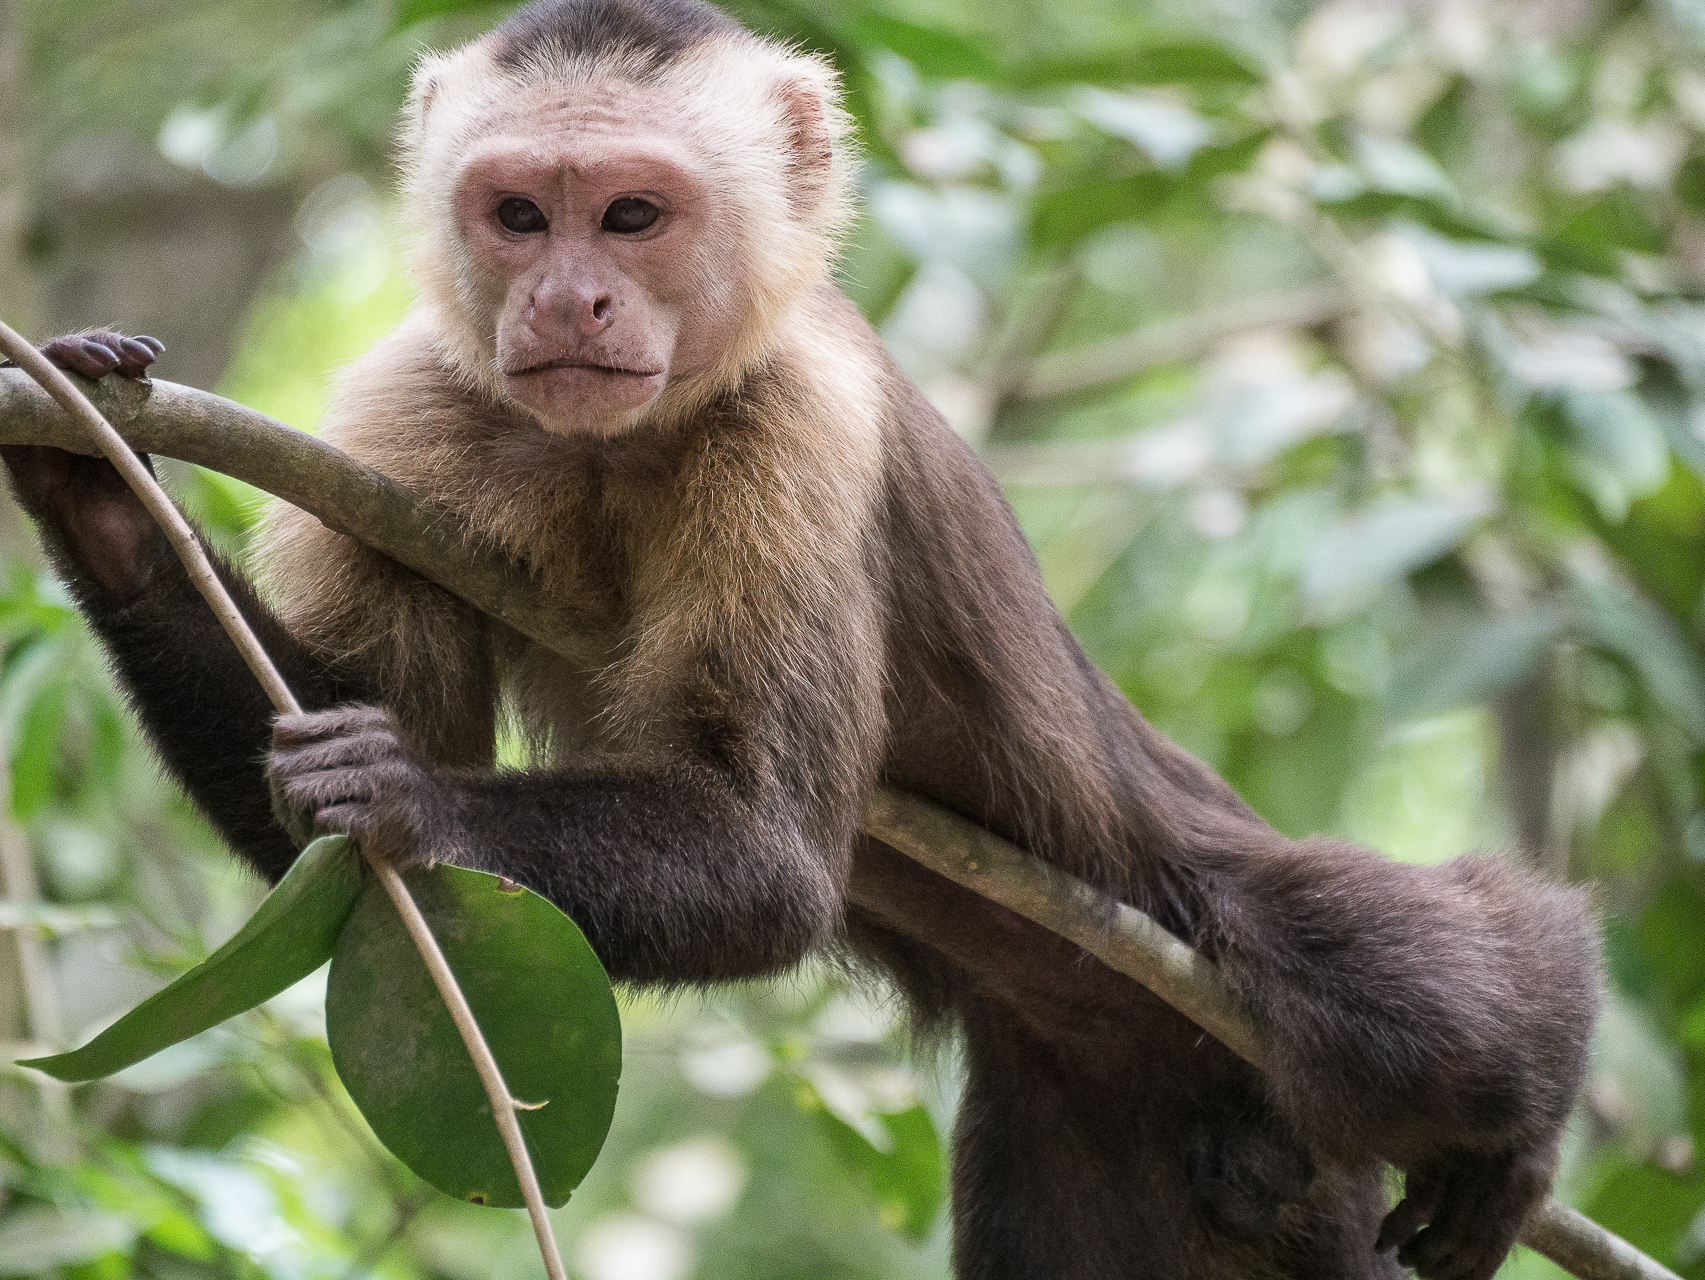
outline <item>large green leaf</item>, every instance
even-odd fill
[[[68,1082],[86,1081],[109,1075],[259,1004],[307,976],[332,956],[341,926],[361,893],[362,873],[359,858],[345,836],[328,836],[312,842],[239,932],[204,961],[132,1009],[85,1046],[71,1052],[21,1063]]]
[[[925,1238],[933,1226],[945,1189],[945,1162],[933,1120],[922,1103],[894,1112],[871,1113],[881,1147],[824,1103],[816,1087],[802,1077],[794,1077],[796,1100],[813,1114],[841,1166],[865,1182],[883,1225],[915,1243]]]
[[[613,1115],[621,1064],[621,1029],[609,978],[573,921],[545,899],[495,876],[444,865],[405,877],[466,996],[515,1098],[538,1107],[518,1113],[545,1199],[554,1207],[565,1202],[597,1157]],[[454,1197],[476,1203],[514,1207],[524,1201],[471,1059],[395,909],[377,882],[371,882],[350,916],[333,958],[326,1003],[328,1037],[336,1070],[376,1134],[415,1174]]]

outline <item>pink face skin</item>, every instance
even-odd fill
[[[472,269],[463,279],[477,293],[476,311],[495,319],[496,358],[508,395],[554,432],[608,431],[636,421],[672,378],[712,366],[737,325],[726,304],[705,298],[696,268],[711,211],[702,162],[658,123],[659,107],[632,85],[587,86],[544,107],[531,106],[523,128],[487,136],[470,148],[455,191],[455,214]]]

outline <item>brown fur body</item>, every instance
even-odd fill
[[[1333,840],[1290,841],[1271,830],[1213,773],[1159,736],[1083,655],[1050,604],[1014,519],[988,474],[889,360],[849,303],[797,262],[763,307],[760,329],[683,378],[695,388],[603,431],[547,430],[478,365],[483,326],[459,314],[446,263],[428,254],[422,309],[346,376],[326,438],[463,519],[476,537],[532,571],[577,623],[552,653],[300,512],[277,511],[261,550],[276,616],[230,575],[306,706],[379,703],[280,723],[270,764],[284,824],[273,820],[260,767],[270,730],[267,709],[158,538],[115,552],[109,536],[123,499],[93,461],[8,450],[14,478],[171,765],[238,850],[266,874],[279,875],[309,827],[346,829],[526,881],[576,917],[616,978],[674,984],[765,975],[838,938],[893,977],[922,1017],[962,1031],[969,1073],[954,1157],[955,1262],[961,1280],[1360,1279],[1398,1275],[1390,1245],[1438,1280],[1487,1278],[1553,1171],[1557,1136],[1581,1077],[1596,991],[1595,949],[1581,900],[1493,858],[1407,868]],[[1067,943],[856,832],[862,804],[879,782],[924,794],[1152,914],[1217,960],[1270,1047],[1263,1077],[1151,995]],[[512,30],[498,60],[553,33],[550,14],[687,14],[697,23],[668,66],[729,28],[681,0],[556,0]],[[777,106],[810,192],[820,113],[799,109],[794,80]],[[506,716],[533,748],[532,768],[493,770],[494,729]],[[1408,1170],[1408,1198],[1386,1226],[1381,1159]],[[420,112],[461,101],[432,73],[416,91]]]

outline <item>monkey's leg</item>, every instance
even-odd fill
[[[1212,916],[1196,941],[1213,955],[1267,1044],[1265,1067],[1275,1105],[1297,1131],[1348,1159],[1374,1152],[1410,1173],[1410,1200],[1392,1216],[1381,1242],[1427,1278],[1487,1280],[1508,1251],[1523,1217],[1550,1182],[1559,1134],[1582,1076],[1596,998],[1596,950],[1580,897],[1497,858],[1464,858],[1430,869],[1394,864],[1346,843],[1321,839],[1294,843],[1274,841],[1215,859],[1205,882]]]

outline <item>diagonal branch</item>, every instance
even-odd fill
[[[132,448],[161,453],[224,472],[288,499],[332,527],[373,546],[556,652],[569,652],[570,617],[547,601],[538,583],[501,558],[478,548],[450,514],[427,507],[399,485],[306,434],[220,397],[163,381],[146,389],[107,378],[93,390]],[[1232,1001],[1212,964],[1141,912],[1120,904],[927,799],[879,788],[863,815],[865,833],[948,878],[1075,942],[1113,970],[1135,978],[1253,1064],[1261,1063],[1260,1039]],[[1680,1280],[1674,1273],[1586,1217],[1548,1198],[1528,1216],[1519,1240],[1584,1280]],[[33,443],[89,451],[73,424],[20,373],[0,368],[0,444]]]

